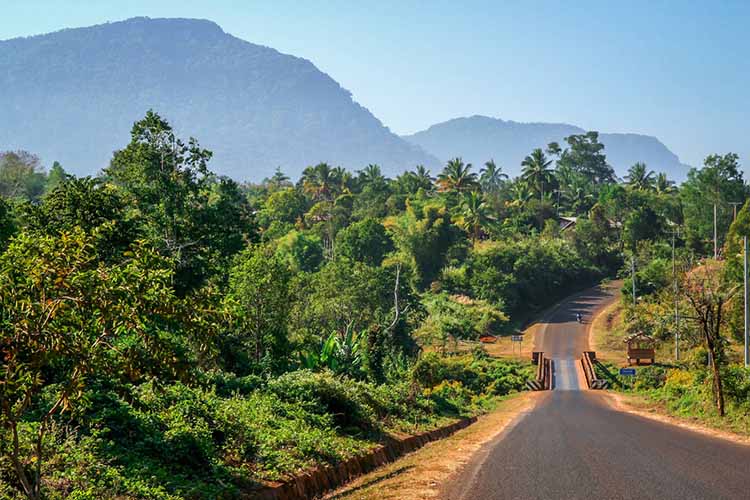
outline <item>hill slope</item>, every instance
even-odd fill
[[[294,177],[307,165],[323,161],[357,170],[368,163],[379,163],[387,173],[396,173],[420,163],[434,167],[436,159],[392,133],[366,109],[352,100],[350,93],[308,61],[240,40],[223,32],[218,25],[204,20],[135,18],[131,20],[0,42],[0,149],[21,148],[40,154],[47,164],[57,159],[69,170],[79,174],[90,174],[107,165],[113,150],[128,143],[130,126],[151,107],[168,119],[180,134],[192,134],[216,154],[211,168],[239,179],[261,179],[279,166]]]
[[[581,128],[566,124],[544,123],[521,123],[482,116],[462,117],[434,125],[426,130],[404,137],[408,141],[432,153],[444,161],[452,157],[460,156],[477,167],[492,157],[510,175],[518,175],[522,159],[536,147],[545,147],[549,142],[556,141],[565,147],[564,137],[585,132]],[[630,166],[637,161],[644,161],[652,170],[667,172],[671,178],[680,180],[685,178],[689,167],[679,161],[678,157],[656,138],[637,134],[613,134],[601,133],[600,140],[604,145],[608,161],[615,169],[619,176],[624,176]]]

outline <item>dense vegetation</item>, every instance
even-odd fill
[[[716,178],[745,195],[735,156],[711,157],[678,192],[664,176],[655,177],[643,164],[634,165],[625,183],[617,180],[595,132],[567,137],[565,148],[555,143],[529,153],[521,177],[511,180],[490,160],[477,172],[457,158],[447,163],[436,179],[422,166],[389,180],[375,164],[354,173],[322,163],[308,168],[294,185],[281,171],[259,184],[240,185],[210,172],[211,154],[192,139],[183,144],[161,116],[150,112],[132,127],[131,139],[97,178],[75,178],[56,165],[44,173],[34,155],[13,151],[0,155],[0,349],[3,357],[0,367],[0,495],[12,498],[232,498],[261,481],[283,478],[317,463],[334,462],[375,446],[389,432],[411,433],[490,407],[494,398],[521,389],[531,370],[526,363],[489,358],[480,348],[469,354],[448,356],[460,342],[474,346],[480,336],[509,334],[528,316],[566,294],[618,269],[625,259],[663,254],[663,238],[673,223],[692,228],[679,243],[684,252],[705,252],[710,238],[702,208],[717,191],[705,189]],[[731,221],[723,207],[719,219],[722,229]]]
[[[657,366],[640,369],[633,382],[608,374],[619,388],[640,392],[672,413],[702,420],[713,425],[747,433],[750,422],[750,370],[743,366],[743,237],[750,236],[750,208],[748,192],[736,154],[708,156],[704,168],[691,170],[687,181],[679,188],[679,204],[668,210],[679,217],[659,217],[659,205],[650,205],[657,213],[646,212],[636,224],[653,230],[651,239],[635,239],[631,258],[635,269],[636,301],[632,297],[633,283],[631,269],[624,269],[623,308],[621,322],[616,328],[621,337],[644,332],[657,340]]]

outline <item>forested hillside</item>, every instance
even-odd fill
[[[527,360],[491,358],[477,339],[510,335],[527,318],[563,296],[613,274],[632,257],[644,264],[646,255],[663,256],[670,229],[681,224],[679,247],[700,256],[711,249],[711,203],[717,202],[720,245],[733,216],[727,201],[742,201],[747,195],[735,155],[713,156],[679,188],[641,163],[632,166],[625,182],[618,183],[595,133],[570,135],[563,144],[541,144],[523,159],[521,176],[509,180],[491,160],[476,171],[456,157],[434,174],[420,166],[389,179],[375,163],[353,172],[321,162],[308,167],[293,181],[280,170],[260,184],[241,184],[212,172],[212,154],[195,140],[182,140],[160,115],[151,111],[131,128],[99,177],[75,177],[57,163],[47,172],[32,153],[17,151],[0,154],[0,397],[0,495],[4,498],[240,498],[267,481],[284,478],[321,463],[333,463],[369,450],[393,433],[410,434],[488,409],[498,397],[522,389],[531,371]],[[652,281],[639,278],[639,294]]]
[[[78,175],[92,175],[107,166],[110,156],[128,130],[128,126],[150,108],[158,109],[179,130],[199,137],[215,153],[214,170],[239,180],[267,178],[278,165],[297,176],[309,162],[326,161],[349,168],[376,161],[387,172],[396,173],[411,165],[438,166],[437,160],[390,132],[366,109],[353,101],[350,93],[309,61],[235,38],[211,22],[202,20],[136,18],[125,21],[0,42],[0,147],[4,149],[29,149],[47,160],[57,159]]]

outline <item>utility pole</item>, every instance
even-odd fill
[[[635,259],[633,254],[631,257],[631,273],[632,289],[632,293],[633,303],[635,306],[636,302],[636,287],[635,264]]]
[[[675,330],[674,334],[675,340],[675,358],[678,362],[680,358],[679,343],[679,328],[678,324],[679,320],[678,307],[678,292],[676,274],[675,244],[677,230],[674,230],[672,234],[672,264],[673,284],[674,306],[674,326]],[[747,318],[746,323],[747,325]]]
[[[744,361],[745,367],[750,367],[750,308],[748,278],[748,257],[749,249],[748,236],[743,237],[744,253],[743,257],[744,267],[743,279],[744,285]]]
[[[714,241],[714,259],[718,259],[718,252],[717,229],[717,205],[718,204],[714,203],[713,208],[713,225],[714,235],[713,233]]]

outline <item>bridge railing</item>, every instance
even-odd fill
[[[603,379],[599,379],[596,373],[595,367],[596,359],[596,353],[593,351],[584,351],[581,360],[585,380],[588,388],[591,389],[607,389],[608,381]]]
[[[543,390],[548,390],[551,388],[552,370],[552,360],[545,357],[543,352],[536,351],[532,353],[532,360],[536,365],[536,370],[535,379],[527,381],[527,387],[532,390],[538,391]]]

